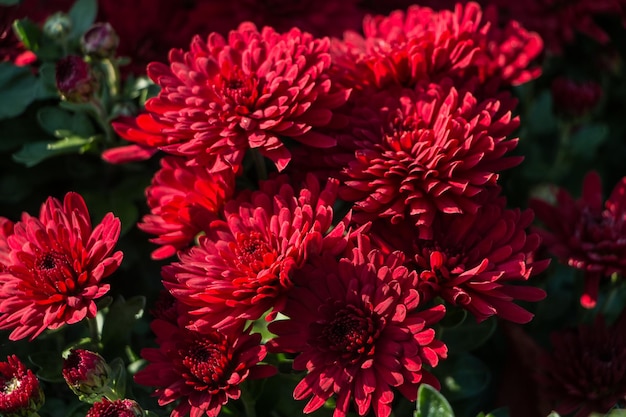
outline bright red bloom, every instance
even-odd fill
[[[603,317],[598,315],[593,325],[583,324],[575,328],[558,331],[551,335],[553,351],[540,360],[539,373],[539,387],[548,398],[556,403],[556,411],[562,415],[568,415],[576,411],[575,417],[587,417],[593,412],[605,414],[615,406],[623,409],[626,405],[626,314],[622,314],[614,324],[607,326]]]
[[[299,274],[298,286],[292,290],[283,312],[290,319],[271,322],[268,329],[278,336],[269,342],[273,351],[297,353],[293,366],[296,370],[307,370],[307,376],[295,387],[294,398],[300,400],[311,397],[304,409],[305,414],[320,408],[331,396],[336,395],[335,417],[346,417],[353,399],[358,414],[363,416],[372,408],[376,417],[386,417],[390,415],[395,389],[411,401],[416,401],[418,384],[425,383],[438,387],[440,383],[427,371],[426,366],[436,366],[440,358],[447,357],[447,347],[435,337],[435,332],[430,326],[440,320],[446,313],[442,304],[427,310],[420,308],[421,299],[416,289],[418,276],[403,266],[404,257],[399,251],[386,256],[375,250],[369,251],[362,247],[353,249],[352,259],[344,258],[337,262],[334,257],[322,257],[315,266],[305,267]]]
[[[461,307],[469,311],[480,321],[493,315],[517,323],[525,323],[531,320],[533,315],[513,302],[517,300],[538,301],[545,297],[545,291],[535,287],[514,285],[515,281],[523,282],[543,271],[548,266],[549,260],[534,260],[535,252],[539,246],[540,240],[538,234],[525,232],[533,220],[532,211],[507,210],[505,198],[498,198],[485,204],[475,213],[456,216],[438,216],[432,225],[433,235],[429,240],[420,239],[409,225],[390,226],[385,223],[374,223],[373,238],[377,235],[383,238],[379,243],[386,251],[401,250],[407,255],[409,268],[416,270],[419,276],[417,288],[423,298],[427,301],[439,296],[452,305]]]
[[[77,323],[86,317],[95,317],[97,309],[94,301],[108,292],[110,286],[101,282],[118,268],[122,259],[122,252],[112,253],[120,232],[120,221],[110,213],[93,229],[85,202],[79,194],[71,192],[66,194],[63,203],[51,197],[43,204],[38,219],[24,212],[21,221],[15,223],[13,233],[5,239],[8,250],[8,262],[0,273],[0,329],[14,329],[9,337],[13,341],[29,336],[31,341],[46,329],[55,329],[67,324]]]
[[[232,196],[234,189],[234,176],[231,171],[222,171],[218,173],[212,173],[202,166],[187,166],[183,158],[167,156],[161,159],[161,168],[154,176],[151,184],[146,190],[147,202],[152,213],[144,216],[138,227],[145,232],[159,236],[150,240],[162,247],[152,252],[152,259],[163,259],[174,255],[177,250],[188,247],[199,232],[206,231],[211,221],[216,220],[224,202]]]
[[[256,320],[269,310],[279,311],[286,294],[293,286],[292,280],[296,270],[302,266],[310,256],[324,250],[340,251],[345,246],[343,222],[335,227],[331,233],[326,234],[331,227],[338,183],[331,179],[323,190],[311,175],[296,195],[286,176],[281,176],[276,179],[262,183],[259,191],[245,193],[236,200],[228,202],[224,209],[224,221],[216,221],[211,224],[205,236],[200,237],[198,246],[179,254],[180,262],[163,267],[164,284],[177,299],[189,306],[194,328],[220,328],[235,325],[244,320]]]
[[[508,138],[519,125],[519,119],[510,115],[513,104],[510,98],[478,100],[469,92],[455,89],[448,83],[420,85],[416,92],[407,89],[382,93],[369,103],[371,115],[368,127],[355,125],[352,134],[340,140],[340,145],[353,150],[354,155],[343,171],[345,185],[339,192],[343,199],[355,202],[355,219],[360,222],[381,217],[389,218],[396,223],[408,216],[417,225],[421,238],[429,238],[431,234],[430,226],[437,213],[455,214],[476,212],[479,206],[478,202],[485,192],[496,185],[499,171],[520,164],[522,157],[504,156],[517,146],[518,139]]]
[[[553,99],[554,110],[558,113],[566,116],[575,117],[583,116],[590,112],[598,103],[603,94],[601,85],[591,80],[580,82],[564,77],[556,77],[551,84],[551,91]]]
[[[584,292],[580,300],[582,306],[586,308],[595,307],[601,280],[615,273],[626,274],[626,176],[617,184],[608,199],[603,204],[601,177],[593,170],[585,176],[581,198],[575,201],[565,189],[558,189],[556,196],[556,207],[539,200],[531,200],[531,206],[546,229],[538,231],[543,240],[543,244],[563,263],[585,272]]]
[[[157,387],[154,394],[158,399],[159,405],[165,405],[177,400],[181,400],[172,412],[170,417],[181,417],[189,415],[199,417],[205,414],[210,417],[215,417],[219,414],[221,407],[231,399],[238,399],[240,395],[240,384],[247,379],[265,378],[274,374],[276,370],[271,366],[259,364],[266,355],[265,346],[260,345],[261,335],[247,332],[231,333],[212,331],[207,334],[202,334],[178,327],[166,321],[156,320],[151,323],[159,348],[143,348],[140,355],[149,362],[148,366],[136,374],[134,378],[138,384]]]
[[[503,27],[498,27],[496,9],[490,7],[484,15],[478,3],[471,2],[465,5],[457,4],[454,11],[445,10],[438,12],[426,7],[412,6],[405,12],[398,10],[387,16],[369,16],[364,19],[364,38],[354,33],[346,34],[343,43],[336,43],[335,52],[339,76],[347,85],[380,90],[391,84],[398,84],[409,88],[423,80],[437,81],[443,78],[452,78],[458,86],[468,83],[490,95],[501,87],[524,83],[540,75],[540,67],[530,67],[531,62],[539,55],[542,49],[541,39],[536,34],[528,32],[513,20]]]
[[[87,413],[85,417],[141,417],[146,415],[137,402],[129,399],[122,399],[111,401],[103,397],[102,401],[94,403]]]
[[[337,89],[328,76],[330,60],[328,39],[317,39],[295,28],[281,35],[268,26],[259,32],[253,24],[244,23],[226,39],[216,33],[211,33],[206,42],[195,36],[189,51],[171,50],[169,64],[150,63],[147,74],[161,87],[160,95],[147,101],[146,110],[150,113],[139,115],[133,124],[114,123],[117,132],[125,139],[186,157],[210,166],[212,171],[228,169],[238,172],[246,149],[254,148],[274,162],[281,171],[290,160],[290,153],[283,143],[283,138],[290,138],[313,147],[327,148],[335,144],[335,140],[317,130],[336,122],[332,110],[345,103],[349,90]]]
[[[15,417],[28,416],[37,411],[44,404],[44,393],[40,386],[39,381],[33,372],[25,367],[15,354],[7,357],[7,362],[0,362],[0,415],[7,417]]]

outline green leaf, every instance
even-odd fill
[[[482,392],[488,385],[491,379],[491,374],[489,368],[481,361],[475,357],[467,353],[461,353],[463,354],[451,355],[437,366],[434,371],[442,385],[441,393],[450,401],[455,401],[470,398],[475,396]]]
[[[597,413],[595,412],[591,413],[589,417],[626,417],[626,409],[614,409],[609,411],[609,412],[605,414]]]
[[[7,6],[11,6],[19,4],[21,0],[0,0],[0,5]]]
[[[26,109],[37,97],[38,86],[37,79],[27,67],[18,67],[9,62],[0,63],[0,91],[3,91],[0,95],[0,120],[15,117],[23,113]]]
[[[34,52],[37,52],[39,48],[42,36],[42,32],[38,25],[26,17],[25,19],[16,20],[13,24],[13,28],[15,33],[17,37],[23,44],[25,48]]]
[[[117,356],[123,354],[125,345],[130,344],[130,339],[135,322],[142,316],[146,302],[145,296],[136,296],[126,300],[122,296],[118,296],[108,309],[106,313],[102,330],[102,343],[106,351],[114,354],[109,356]]]
[[[72,114],[55,106],[47,106],[38,110],[37,115],[37,120],[44,131],[51,135],[55,135],[55,132],[62,129],[68,129],[72,123]]]
[[[452,328],[443,328],[441,335],[441,339],[449,347],[449,352],[454,353],[470,351],[481,346],[491,337],[497,326],[496,320],[492,317],[479,323],[476,320],[473,316],[469,315],[465,318],[462,324]]]
[[[502,407],[504,408],[499,408],[490,412],[487,414],[483,413],[485,412],[481,412],[476,416],[479,417],[509,417],[509,412],[507,407]]]
[[[72,23],[71,37],[79,37],[94,23],[97,13],[97,0],[77,0],[69,11],[68,13]]]
[[[112,387],[113,391],[120,397],[118,398],[124,398],[126,393],[126,371],[124,361],[119,357],[112,360],[109,364],[112,371],[111,378],[113,382]]]
[[[32,354],[28,357],[31,362],[39,368],[36,373],[37,377],[45,381],[57,383],[65,381],[62,375],[63,360],[62,356],[57,352],[43,351],[41,352],[37,352]]]
[[[582,127],[572,134],[570,141],[571,150],[573,154],[582,157],[586,159],[590,159],[596,155],[598,147],[606,141],[608,137],[609,129],[607,125],[601,124],[590,124]]]
[[[444,396],[433,387],[427,384],[421,384],[418,389],[417,404],[417,408],[415,413],[415,417],[455,417],[451,406]]]
[[[59,93],[57,89],[55,75],[56,74],[55,65],[53,62],[44,62],[39,68],[39,73],[37,95],[37,99],[41,100],[59,98]]]
[[[455,328],[460,325],[466,321],[467,315],[467,310],[458,307],[452,306],[446,306],[446,313],[445,317],[441,320],[439,324],[445,328],[445,330]]]
[[[528,111],[527,117],[525,118],[527,126],[532,133],[542,135],[550,135],[557,131],[557,121],[552,110],[552,97],[549,90],[545,90],[533,101]]]

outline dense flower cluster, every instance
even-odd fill
[[[65,195],[63,202],[51,197],[43,204],[38,218],[23,212],[22,218],[11,227],[4,228],[4,233],[0,236],[3,253],[0,257],[0,329],[11,329],[10,340],[16,340],[28,337],[32,340],[47,329],[56,329],[66,324],[76,323],[87,317],[95,317],[97,309],[94,301],[108,292],[109,285],[101,282],[118,268],[122,259],[122,253],[113,251],[120,233],[120,221],[109,212],[96,227],[92,227],[88,210],[83,199],[79,194],[71,192]]]
[[[0,415],[7,417],[17,417],[33,415],[44,404],[44,394],[38,379],[32,371],[26,368],[24,364],[19,360],[17,356],[13,355],[8,357],[6,362],[0,362]]]

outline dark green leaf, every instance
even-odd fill
[[[532,133],[542,135],[553,134],[557,129],[557,122],[552,110],[552,97],[549,91],[544,91],[533,101],[526,118],[526,125]]]
[[[499,408],[490,412],[486,415],[483,411],[476,416],[478,417],[509,417],[509,413],[508,408],[504,407],[503,408]]]
[[[447,306],[446,310],[446,314],[444,318],[440,321],[440,325],[444,327],[446,331],[450,329],[454,328],[460,325],[466,321],[467,315],[467,310],[460,308],[452,306]]]
[[[448,346],[450,353],[470,351],[481,346],[488,340],[496,329],[497,323],[493,317],[479,323],[476,320],[473,316],[468,315],[462,324],[450,329],[444,328],[441,335],[442,341]]]
[[[72,123],[72,114],[56,106],[48,106],[40,109],[37,113],[37,118],[40,125],[44,131],[51,135],[55,135],[56,131],[63,129],[68,129]]]
[[[463,353],[456,355],[451,355],[437,366],[434,371],[441,383],[442,387],[442,393],[449,401],[456,401],[476,396],[486,388],[490,381],[491,375],[489,368],[481,361],[475,357],[467,353]]]
[[[79,37],[94,23],[97,12],[97,0],[77,0],[69,11],[69,15],[72,22],[72,26],[71,37]]]
[[[39,368],[36,373],[39,378],[45,381],[58,383],[64,381],[62,374],[63,360],[62,356],[57,352],[43,351],[45,352],[39,352],[29,355],[29,360]]]
[[[417,402],[417,406],[415,414],[415,417],[455,417],[451,406],[444,396],[433,387],[427,384],[421,384],[418,390]]]
[[[146,301],[145,297],[141,296],[137,296],[126,300],[122,296],[118,296],[108,309],[105,318],[102,331],[102,343],[105,350],[114,353],[110,356],[117,356],[122,354],[125,346],[129,344],[133,328],[137,319],[142,316]]]
[[[26,109],[37,97],[37,79],[27,67],[18,67],[8,62],[0,63],[0,91],[3,91],[0,95],[0,120],[17,116],[23,113]]]
[[[39,71],[37,99],[42,100],[48,99],[59,98],[59,94],[56,85],[55,72],[56,74],[55,64],[51,62],[45,62],[40,66]]]
[[[19,4],[21,0],[0,0],[0,5],[7,6],[11,6]]]
[[[124,361],[120,358],[114,358],[109,364],[112,372],[111,376],[113,381],[113,385],[112,386],[113,390],[120,398],[124,398],[126,393],[126,371]]]
[[[582,127],[572,134],[570,141],[571,150],[573,154],[588,159],[590,159],[596,155],[598,147],[605,142],[608,136],[609,130],[608,126],[601,124],[590,124]]]
[[[34,166],[48,158],[63,154],[68,153],[68,149],[58,149],[54,150],[49,148],[49,142],[45,141],[35,142],[26,144],[17,152],[13,154],[13,159],[17,162],[21,163],[28,167]]]

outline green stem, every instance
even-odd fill
[[[101,60],[106,72],[107,82],[109,86],[111,96],[114,100],[118,98],[121,88],[121,78],[120,74],[119,67],[116,62],[109,58]]]
[[[97,319],[94,317],[95,318],[91,318],[87,319],[87,322],[89,330],[90,337],[93,344],[97,346],[99,344],[100,340],[100,335],[98,327]]]

